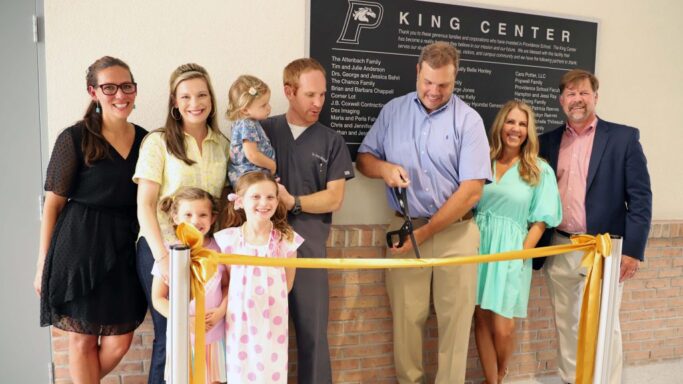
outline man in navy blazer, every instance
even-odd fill
[[[623,281],[634,276],[643,257],[651,222],[652,196],[646,159],[639,141],[639,131],[635,128],[605,121],[597,117],[595,111],[598,98],[598,80],[591,72],[575,69],[564,74],[560,83],[560,103],[567,118],[567,124],[540,137],[540,156],[546,159],[556,172],[563,208],[563,222],[555,229],[547,230],[544,245],[570,243],[569,236],[578,233],[596,234],[605,233],[623,236],[620,278],[617,302],[621,301]],[[558,370],[564,382],[575,383],[578,323],[585,273],[580,264],[582,252],[571,252],[550,258],[534,260],[536,270],[544,265],[558,333]],[[621,331],[618,321],[613,332],[613,342],[607,351],[612,354],[610,383],[621,383],[622,359]]]

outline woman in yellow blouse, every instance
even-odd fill
[[[133,180],[138,184],[138,218],[141,230],[137,246],[137,271],[146,294],[153,320],[155,335],[148,383],[160,384],[164,382],[166,331],[166,319],[152,308],[150,296],[152,278],[151,270],[155,260],[159,261],[163,278],[168,279],[168,246],[177,242],[170,219],[157,207],[159,199],[171,195],[180,187],[197,187],[205,190],[218,199],[225,186],[229,153],[229,141],[218,131],[215,97],[207,71],[199,65],[191,63],[182,65],[173,72],[170,79],[170,91],[167,117],[165,126],[150,133],[143,141]]]

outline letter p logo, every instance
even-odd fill
[[[360,31],[363,29],[373,29],[379,26],[381,22],[383,14],[383,6],[376,2],[357,0],[348,0],[349,3],[347,13],[343,27],[337,43],[358,44],[359,42]]]

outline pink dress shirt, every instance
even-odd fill
[[[568,233],[586,233],[585,198],[588,172],[597,122],[597,118],[579,134],[568,124],[562,138],[558,157],[557,170],[558,187],[562,204],[562,221],[557,228]]]

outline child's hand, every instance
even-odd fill
[[[211,329],[221,320],[224,315],[222,315],[220,310],[217,308],[213,308],[215,309],[207,309],[205,316],[205,320],[206,330],[207,332]]]

